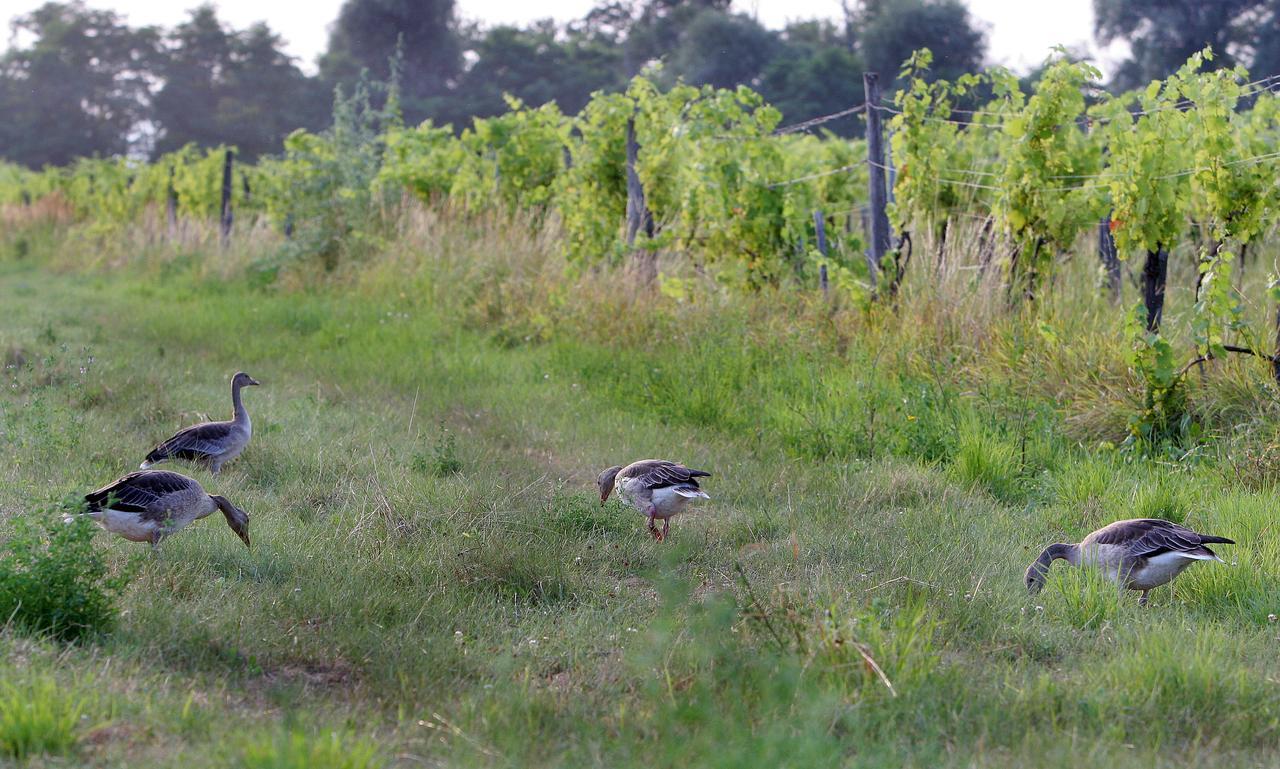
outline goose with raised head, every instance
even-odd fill
[[[243,372],[237,372],[232,379],[233,418],[229,421],[205,422],[183,429],[159,445],[148,454],[139,468],[146,470],[156,464],[172,459],[180,459],[207,466],[214,475],[219,474],[222,465],[239,455],[249,443],[252,433],[251,421],[242,401],[241,390],[246,386],[257,386],[260,382]]]
[[[709,472],[691,469],[681,464],[664,460],[651,459],[637,461],[625,466],[610,467],[600,474],[597,481],[602,506],[616,487],[621,499],[647,516],[649,532],[659,541],[665,539],[669,529],[669,521],[672,516],[682,511],[691,500],[710,497],[700,488],[697,478],[710,476]],[[661,530],[656,527],[654,519],[661,519],[663,523]]]
[[[155,546],[161,539],[214,512],[221,511],[230,527],[246,545],[250,546],[247,514],[224,497],[208,494],[196,480],[175,472],[156,470],[134,471],[85,496],[86,514],[107,530],[131,541],[148,542]]]
[[[1131,519],[1114,522],[1091,533],[1078,544],[1059,543],[1048,546],[1026,571],[1025,580],[1030,594],[1036,594],[1043,586],[1052,562],[1061,558],[1073,566],[1085,566],[1101,569],[1108,578],[1124,588],[1141,591],[1139,605],[1147,604],[1149,590],[1170,582],[1195,561],[1222,561],[1207,545],[1212,543],[1235,544],[1233,540],[1219,536],[1201,534],[1183,526],[1161,519]]]

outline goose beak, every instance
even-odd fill
[[[251,377],[250,376],[248,383],[249,385],[256,386],[260,385],[259,381]]]

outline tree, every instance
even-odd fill
[[[985,54],[984,34],[976,28],[966,6],[959,0],[876,0],[865,5],[857,34],[858,48],[868,69],[882,74],[882,83],[889,84],[891,75],[896,75],[915,50],[929,48],[933,53],[932,77],[954,81],[958,76],[980,70]]]
[[[790,24],[783,33],[778,51],[766,67],[759,90],[767,101],[780,110],[786,122],[790,123],[843,110],[861,102],[863,62],[851,49],[844,34],[829,22],[811,21]],[[863,123],[854,117],[822,126],[842,136],[862,135]]]
[[[151,28],[129,29],[114,12],[89,9],[79,2],[49,3],[12,22],[16,39],[31,38],[30,47],[10,49],[0,61],[0,156],[31,167],[64,164],[80,156],[124,154],[129,148],[130,139],[145,117],[148,93],[146,70],[155,54],[157,34]]]
[[[192,141],[202,146],[235,145],[246,159],[281,150],[283,138],[297,128],[321,128],[328,115],[329,93],[318,81],[305,76],[282,50],[282,41],[262,23],[240,32],[222,26],[212,6],[204,5],[192,11],[189,20],[169,32],[153,72],[162,84],[153,99],[153,118],[158,127],[156,152],[173,151]]]
[[[717,8],[703,8],[681,30],[670,56],[669,73],[691,84],[708,84],[720,88],[732,88],[740,84],[758,87],[765,68],[781,47],[777,35],[746,15],[729,13]]]
[[[441,106],[440,102],[462,71],[462,43],[455,14],[454,0],[346,0],[332,28],[328,49],[319,62],[321,74],[328,82],[349,87],[366,71],[377,80],[387,81],[391,78],[390,61],[396,54],[397,47],[402,46],[401,99],[406,118],[412,122],[435,115]]]
[[[1241,56],[1247,61],[1250,52],[1259,41],[1266,45],[1270,40],[1258,34],[1257,17],[1268,3],[1257,0],[1094,0],[1096,31],[1101,42],[1108,43],[1120,39],[1129,41],[1132,57],[1123,63],[1113,79],[1113,84],[1120,89],[1136,88],[1174,73],[1190,56],[1210,45],[1215,53],[1213,68],[1234,66]]]

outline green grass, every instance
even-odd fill
[[[34,756],[67,754],[73,751],[80,738],[82,716],[87,719],[91,698],[77,687],[66,688],[48,674],[39,674],[15,680],[14,674],[6,670],[6,676],[0,683],[0,754],[22,761]]]
[[[326,285],[261,287],[212,255],[155,270],[142,263],[114,272],[48,268],[75,262],[66,252],[0,262],[0,353],[7,356],[0,407],[0,528],[134,469],[148,448],[185,422],[226,413],[228,376],[243,368],[264,384],[245,393],[255,430],[253,445],[219,477],[177,465],[251,514],[252,551],[214,515],[166,541],[156,556],[137,558],[140,546],[97,534],[111,576],[134,569],[113,630],[68,645],[10,626],[0,637],[4,681],[89,680],[100,700],[82,700],[85,684],[39,695],[52,704],[36,729],[57,738],[27,752],[68,753],[89,766],[1082,766],[1265,766],[1279,760],[1280,687],[1273,682],[1280,573],[1270,485],[1231,473],[1227,450],[1174,466],[1132,460],[1074,436],[1114,424],[1106,353],[966,331],[964,314],[903,323],[745,299],[642,307],[593,295],[536,300],[535,267],[514,271],[491,306],[484,261],[513,250],[503,234],[441,226],[413,248],[439,255],[428,265],[399,253]],[[1139,609],[1136,598],[1058,565],[1038,599],[1026,596],[1021,575],[1040,548],[1129,515],[1163,515],[1241,542],[1219,549],[1228,564],[1198,564]],[[709,502],[674,520],[670,542],[653,543],[640,515],[594,493],[599,469],[644,456],[667,456],[710,470]],[[1045,308],[1061,339],[1084,328],[1105,339],[1107,323],[1081,311]],[[1257,388],[1232,388],[1233,414],[1254,410],[1261,434],[1271,428]],[[1093,355],[1089,376],[1053,378]],[[1096,386],[1100,400],[1071,411]]]

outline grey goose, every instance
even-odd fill
[[[257,386],[260,382],[243,372],[237,372],[232,380],[233,419],[229,421],[205,422],[183,429],[159,445],[148,454],[139,467],[144,470],[170,459],[180,459],[207,466],[214,475],[219,474],[222,465],[239,455],[249,443],[252,433],[252,424],[242,401],[241,391],[244,386]]]
[[[650,459],[637,461],[625,466],[610,467],[600,474],[597,481],[602,506],[616,487],[621,499],[647,516],[649,532],[660,542],[668,534],[670,518],[683,510],[690,501],[697,498],[710,499],[700,487],[697,478],[710,476],[709,472],[691,469],[681,464],[664,460]],[[661,530],[656,527],[654,519],[661,519],[663,523]]]
[[[1233,540],[1224,537],[1201,534],[1183,526],[1161,519],[1129,519],[1112,523],[1089,534],[1078,544],[1059,543],[1048,546],[1027,570],[1025,578],[1029,593],[1036,594],[1043,586],[1053,560],[1062,559],[1074,566],[1087,566],[1101,569],[1106,576],[1124,588],[1141,591],[1139,605],[1146,605],[1150,590],[1170,582],[1195,561],[1222,561],[1207,545],[1212,543],[1235,544]]]
[[[144,470],[127,474],[110,484],[85,495],[86,514],[107,530],[131,541],[150,542],[154,547],[163,538],[216,511],[221,511],[231,529],[249,546],[248,515],[222,496],[208,494],[196,480],[175,472],[156,470]]]

